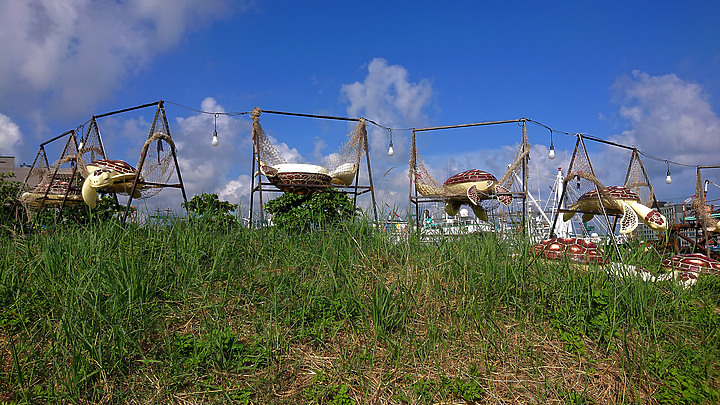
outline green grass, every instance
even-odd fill
[[[348,224],[338,229],[293,236],[276,229],[252,230],[238,227],[218,230],[200,220],[164,228],[121,227],[111,224],[65,228],[21,238],[2,240],[0,253],[0,403],[316,403],[320,404],[505,402],[578,404],[607,403],[720,403],[720,280],[708,276],[688,291],[671,284],[616,279],[597,269],[576,269],[568,263],[544,263],[527,256],[527,243],[504,244],[492,237],[468,236],[447,243],[425,244],[412,239],[396,245],[366,224]],[[657,271],[659,258],[636,246],[622,253],[629,261]]]

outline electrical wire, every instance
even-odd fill
[[[397,128],[386,126],[366,117],[362,117],[367,122],[377,127],[390,132],[395,131],[410,131],[440,129],[458,127],[482,125],[497,123],[518,122],[527,122],[544,128],[548,130],[552,133],[575,137],[581,136],[585,139],[631,150],[637,150],[639,154],[651,160],[684,167],[698,167],[694,165],[666,159],[652,155],[635,147],[607,140],[593,135],[581,133],[572,133],[555,129],[536,120],[525,118],[514,120],[490,122],[485,122],[478,124],[471,124],[424,128]],[[202,114],[214,115],[239,116],[250,114],[253,111],[235,112],[228,112],[206,111],[187,106],[171,101],[165,100],[164,102],[184,109]],[[352,121],[357,121],[361,118],[342,117],[297,113],[268,110],[262,110],[263,112],[273,114],[300,116],[306,117]]]

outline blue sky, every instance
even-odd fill
[[[176,104],[166,104],[173,137],[177,142],[183,177],[189,193],[214,192],[229,201],[247,204],[250,187],[250,122],[246,116],[218,118],[219,148],[210,147],[214,117],[177,106],[212,112],[244,112],[256,107],[267,110],[367,118],[394,129],[395,156],[386,156],[388,132],[370,126],[372,168],[380,202],[407,204],[409,128],[528,118],[562,132],[580,132],[634,146],[661,160],[643,159],[659,200],[679,201],[694,194],[695,168],[671,164],[674,183],[665,185],[666,160],[691,165],[720,165],[720,1],[656,2],[424,2],[323,2],[192,0],[161,1],[5,0],[0,5],[0,154],[17,156],[18,163],[31,163],[41,142],[86,122],[91,116],[163,99]],[[521,131],[513,125],[423,133],[418,141],[422,157],[439,181],[457,171],[478,167],[499,176],[515,154]],[[351,128],[348,123],[265,114],[260,118],[266,132],[276,139],[291,161],[316,163],[339,147]],[[109,156],[135,165],[154,112],[153,108],[98,122]],[[529,125],[535,187],[542,191],[559,166],[566,170],[576,138],[553,134],[558,159],[548,161],[549,130]],[[590,154],[599,177],[607,185],[622,183],[629,154],[592,144]],[[178,193],[167,189],[147,205],[178,206]],[[709,179],[720,185],[720,170],[708,171]]]

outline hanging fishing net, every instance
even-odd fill
[[[426,197],[435,197],[445,202],[445,212],[452,216],[456,215],[463,204],[469,205],[477,217],[483,220],[488,220],[485,210],[480,204],[485,201],[497,201],[507,208],[513,203],[513,189],[518,184],[516,181],[517,173],[522,171],[524,163],[529,154],[530,148],[524,123],[522,140],[510,165],[500,180],[491,174],[478,169],[470,169],[452,176],[442,184],[435,180],[423,162],[416,144],[415,131],[412,136],[409,169],[409,178],[414,185],[417,193]]]
[[[640,199],[641,203],[647,206],[652,206],[654,202],[654,190],[651,184],[641,161],[637,150],[633,149],[624,184],[624,186],[637,194]]]
[[[589,222],[596,216],[614,216],[619,218],[620,234],[626,234],[634,231],[641,222],[648,226],[652,231],[661,231],[667,229],[667,221],[657,210],[651,209],[653,194],[652,190],[637,152],[634,150],[629,164],[625,182],[623,186],[605,186],[596,176],[594,171],[582,137],[579,136],[567,174],[564,181],[567,196],[567,189],[573,189],[576,195],[581,195],[577,200],[569,204],[563,215],[563,220],[568,221],[577,213],[582,214],[583,223]],[[607,222],[608,232],[612,233],[612,226]]]
[[[68,134],[67,140],[59,159],[49,165],[45,146],[41,146],[19,193],[18,199],[26,210],[36,211],[45,208],[57,208],[82,202],[80,190],[80,178],[76,165],[76,161],[78,153],[75,132],[73,131]]]
[[[163,187],[168,186],[168,183],[175,172],[175,145],[170,133],[164,110],[159,107],[149,135],[143,146],[137,167],[141,168],[141,178],[140,185],[141,193],[139,198],[148,198],[157,195]],[[161,116],[157,115],[162,112]]]
[[[692,209],[695,213],[699,223],[705,232],[720,232],[719,220],[711,217],[710,206],[707,205],[705,191],[703,188],[702,176],[700,170],[698,169],[696,180],[696,196],[691,205]]]
[[[367,153],[367,134],[366,123],[364,119],[360,119],[355,127],[347,136],[347,140],[338,150],[327,157],[323,165],[288,163],[263,129],[258,118],[262,112],[258,107],[251,112],[253,138],[261,174],[266,176],[269,181],[283,191],[304,194],[318,191],[331,184],[342,186],[350,186],[356,178],[360,164],[360,160],[363,153]]]

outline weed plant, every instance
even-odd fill
[[[411,237],[401,243],[361,221],[298,235],[272,227],[259,231],[236,226],[219,226],[202,218],[165,227],[120,226],[112,222],[55,228],[49,233],[4,239],[0,245],[0,403],[315,403],[319,404],[477,402],[566,403],[717,403],[720,399],[719,359],[720,341],[720,281],[709,276],[687,291],[670,282],[650,283],[631,278],[619,279],[593,267],[579,268],[568,262],[544,262],[528,255],[528,242],[521,239],[508,243],[492,235],[470,235],[427,244]],[[658,272],[659,257],[639,246],[628,246],[622,252],[627,261]]]

